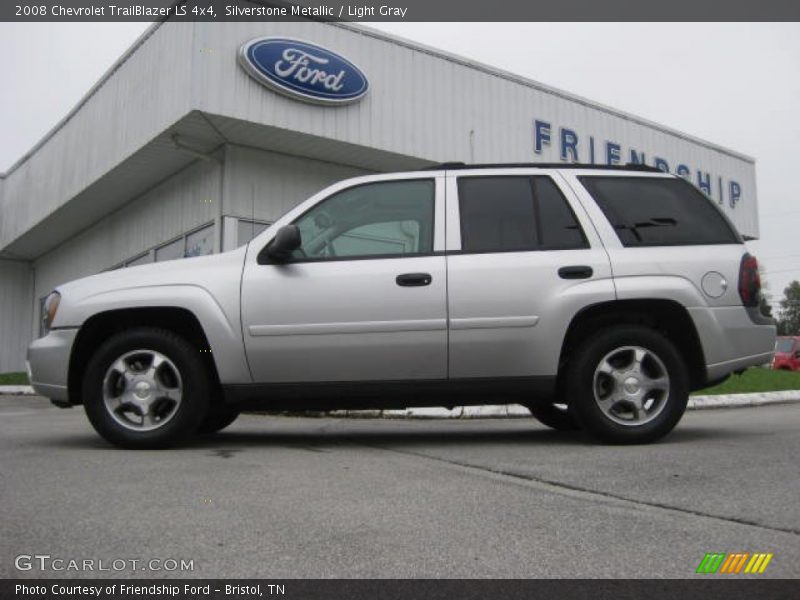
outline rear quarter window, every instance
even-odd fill
[[[579,180],[592,196],[615,230],[622,244],[627,247],[689,245],[730,244],[741,243],[741,238],[727,219],[708,198],[685,180],[673,178],[582,176]]]

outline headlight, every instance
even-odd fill
[[[43,336],[48,334],[55,319],[61,296],[60,293],[53,291],[46,299],[43,306],[41,318],[42,320],[42,326]]]

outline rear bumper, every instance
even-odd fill
[[[772,352],[739,358],[729,361],[707,365],[708,380],[712,381],[724,377],[732,372],[739,371],[748,367],[761,365],[770,362],[772,358]]]
[[[772,320],[764,318],[753,318],[751,311],[741,306],[711,308],[705,307],[688,309],[693,320],[703,347],[707,373],[707,379],[711,381],[722,378],[735,371],[771,362],[774,354],[776,334],[776,328]]]
[[[45,336],[34,341],[28,348],[27,357],[31,385],[38,394],[64,403],[68,401],[68,391],[67,387],[69,363],[72,348],[78,329],[56,329],[51,331]]]

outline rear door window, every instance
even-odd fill
[[[740,237],[721,212],[700,191],[682,179],[669,178],[583,176],[578,178],[590,193],[616,231],[621,242],[625,247],[688,245],[729,244],[740,243]]]
[[[550,177],[544,176],[465,176],[458,179],[462,251],[475,253],[586,248],[588,244],[568,203]]]

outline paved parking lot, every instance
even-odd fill
[[[331,419],[244,416],[227,431],[176,450],[135,452],[113,449],[94,434],[81,409],[58,410],[39,397],[0,397],[0,577],[36,576],[351,577],[691,577],[706,552],[774,552],[765,577],[800,577],[800,404],[689,412],[672,436],[654,446],[600,447],[579,436],[552,432],[530,419],[422,420]],[[130,570],[98,572],[15,570],[15,556],[41,554],[66,560],[133,560],[193,560],[192,572]]]

